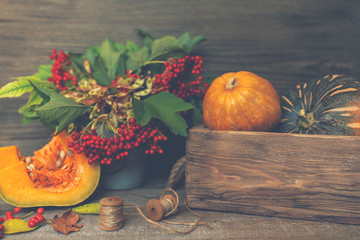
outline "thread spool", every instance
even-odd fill
[[[174,194],[164,194],[167,192],[164,192],[160,199],[151,199],[147,202],[146,207],[146,214],[148,218],[154,221],[159,221],[164,218],[171,215],[176,213],[178,209],[178,197],[176,193],[172,190],[167,190],[172,192]]]
[[[109,231],[113,231],[118,230],[122,228],[124,223],[123,210],[123,199],[119,197],[107,197],[100,200],[99,218],[100,222],[100,227],[102,230]]]

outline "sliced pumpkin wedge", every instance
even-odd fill
[[[19,162],[19,160],[23,160],[23,157],[17,146],[13,145],[11,146],[1,147],[0,150],[0,170],[1,170],[11,165],[13,165]]]
[[[11,205],[23,207],[48,206],[71,206],[79,203],[87,199],[95,190],[98,184],[100,176],[100,167],[98,163],[92,164],[88,164],[88,160],[85,154],[78,154],[68,149],[68,143],[70,140],[65,131],[56,136],[45,146],[41,149],[34,152],[34,157],[19,157],[19,153],[14,156],[14,150],[7,152],[6,156],[1,155],[2,151],[0,149],[0,158],[17,159],[17,162],[8,165],[0,171],[1,180],[0,183],[0,195],[3,200]]]

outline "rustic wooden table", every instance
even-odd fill
[[[31,75],[35,72],[38,65],[50,63],[48,57],[53,49],[83,52],[91,45],[98,45],[107,37],[123,43],[130,39],[140,44],[140,39],[134,31],[135,28],[143,29],[158,37],[168,34],[179,36],[186,31],[190,31],[192,35],[204,35],[208,40],[200,45],[197,51],[204,57],[204,77],[217,76],[229,71],[248,70],[268,79],[280,93],[292,88],[295,84],[328,74],[339,73],[359,77],[360,1],[356,0],[341,1],[337,0],[276,0],[272,1],[264,0],[152,0],[109,0],[105,1],[93,0],[56,0],[46,1],[0,0],[0,86],[5,85],[13,77]],[[113,232],[104,232],[99,229],[99,219],[95,216],[82,216],[81,223],[85,224],[80,232],[68,235],[67,239],[268,239],[360,239],[360,226],[267,217],[210,211],[195,211],[203,215],[203,220],[213,226],[212,231],[202,226],[187,235],[179,235],[170,233],[145,221],[133,208],[126,208],[126,224],[121,230]],[[49,130],[38,122],[23,127],[21,116],[16,112],[26,101],[27,96],[14,99],[0,99],[0,147],[17,144],[26,156],[43,146],[50,138]],[[105,196],[115,195],[121,197],[127,202],[135,203],[143,207],[150,198],[158,198],[164,188],[163,180],[157,184],[148,184],[143,188],[126,191],[110,192],[104,191],[90,200],[95,202]],[[64,235],[54,232],[48,224],[31,233],[6,236],[6,239],[64,239]],[[180,212],[171,220],[178,221],[194,221],[192,217],[181,204]],[[50,218],[65,211],[65,207],[46,209],[45,217]],[[0,215],[13,207],[0,201]],[[181,200],[185,197],[183,187],[178,190]],[[166,177],[168,165],[158,174]],[[154,162],[154,170],[165,164]]]
[[[186,235],[173,233],[167,230],[152,224],[143,219],[134,207],[126,207],[124,210],[125,222],[124,227],[118,231],[106,232],[100,229],[99,224],[99,219],[97,215],[80,215],[80,222],[84,225],[79,232],[72,232],[65,239],[159,239],[255,239],[300,239],[304,240],[309,239],[359,239],[360,233],[360,226],[289,219],[273,217],[267,217],[215,211],[199,210],[193,210],[193,212],[202,216],[201,220],[211,225],[213,229],[203,226],[199,226],[192,232]],[[153,198],[158,199],[164,189],[162,184],[152,184],[141,188],[123,191],[108,191],[102,192],[92,198],[90,202],[98,202],[102,197],[113,196],[117,196],[123,198],[125,203],[134,203],[140,206],[144,212],[147,201]],[[50,225],[46,225],[34,231],[26,233],[11,235],[6,235],[4,239],[64,239],[65,235],[55,232]],[[189,213],[182,203],[178,213],[166,220],[177,222],[194,222],[197,218]],[[56,215],[61,215],[69,208],[46,208],[44,215],[46,218],[51,219]],[[6,210],[11,210],[12,206],[0,201],[0,214],[4,215]],[[181,231],[187,231],[189,227],[169,225],[161,223]],[[183,187],[177,189],[181,203],[185,195]]]

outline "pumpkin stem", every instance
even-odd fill
[[[236,78],[237,77],[233,77],[229,79],[225,87],[225,90],[230,90],[236,87],[236,86],[238,82]]]
[[[306,129],[313,125],[315,121],[314,116],[314,112],[306,113],[304,109],[301,109],[299,112],[299,117],[297,125],[298,127]]]

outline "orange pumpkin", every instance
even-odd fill
[[[269,131],[278,123],[281,117],[281,108],[278,94],[269,81],[253,73],[245,71],[241,71],[236,73],[232,72],[226,73],[214,80],[207,91],[203,101],[203,117],[204,125],[209,128],[215,130],[235,130],[258,131]]]
[[[71,141],[71,137],[67,135],[66,130],[58,135],[53,137],[51,141],[41,149],[34,152],[34,156],[30,157],[24,157],[16,146],[4,147],[0,148],[0,174],[1,178],[0,185],[0,197],[6,202],[12,205],[24,207],[47,206],[71,206],[80,203],[89,197],[95,190],[98,184],[100,176],[100,168],[99,164],[88,165],[88,160],[84,153],[79,154],[68,149],[68,142]]]

